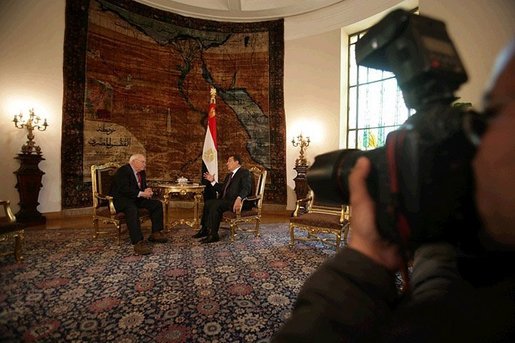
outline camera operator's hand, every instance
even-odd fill
[[[391,271],[395,271],[400,268],[402,261],[398,246],[386,241],[380,236],[376,226],[375,204],[368,192],[366,184],[366,179],[370,171],[370,162],[368,158],[364,157],[360,157],[357,161],[349,177],[349,181],[350,199],[352,211],[351,227],[352,229],[350,238],[349,247],[360,252]]]

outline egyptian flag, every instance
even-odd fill
[[[218,181],[218,168],[217,145],[216,122],[216,90],[211,87],[211,96],[208,116],[208,120],[202,155],[202,176],[206,171],[215,176],[215,181]],[[206,189],[204,193],[204,200],[215,198],[216,194],[212,188],[207,186],[210,182],[201,177],[202,183],[206,185]]]

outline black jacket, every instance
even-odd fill
[[[480,342],[513,342],[515,338],[515,280],[509,278],[494,285],[478,288],[473,287],[462,279],[457,272],[454,250],[450,245],[442,243],[422,246],[416,253],[412,277],[412,292],[400,298],[395,285],[395,276],[369,258],[350,248],[346,248],[324,263],[304,284],[299,294],[291,317],[270,342],[274,343],[296,342]]]
[[[219,193],[220,197],[222,197],[226,183],[230,182],[226,191],[224,199],[228,201],[234,202],[238,196],[243,199],[251,194],[252,186],[250,171],[242,167],[240,167],[234,175],[230,181],[230,177],[231,173],[227,174],[227,175],[222,183],[216,183],[212,187]]]
[[[133,202],[137,200],[140,189],[138,185],[137,181],[132,168],[128,163],[119,168],[114,175],[109,194],[114,197],[114,202],[115,208],[124,208],[127,202]],[[142,189],[147,188],[145,171],[140,172],[142,179]]]

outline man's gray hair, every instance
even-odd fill
[[[131,163],[135,160],[140,158],[144,158],[144,155],[140,154],[134,154],[130,156],[129,163]]]

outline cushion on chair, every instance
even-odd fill
[[[105,207],[100,207],[96,209],[95,213],[97,216],[108,217],[110,216],[110,213],[109,208]]]
[[[258,209],[254,207],[253,209],[247,210],[241,212],[241,217],[245,217],[254,216],[258,215]],[[232,211],[225,211],[223,215],[225,218],[229,218],[231,219],[236,218],[236,213]]]
[[[100,208],[96,210],[96,214],[97,216],[106,217],[110,217],[111,214],[109,208],[105,207],[104,208]],[[121,212],[117,212],[114,218],[114,219],[119,220],[121,221],[125,219],[125,213]],[[149,214],[148,210],[143,208],[139,208],[141,209],[138,209],[140,217],[144,216],[148,216]]]
[[[338,230],[340,230],[342,226],[341,225],[339,216],[317,213],[305,213],[298,217],[291,217],[289,222],[297,224],[319,227],[323,227]]]

